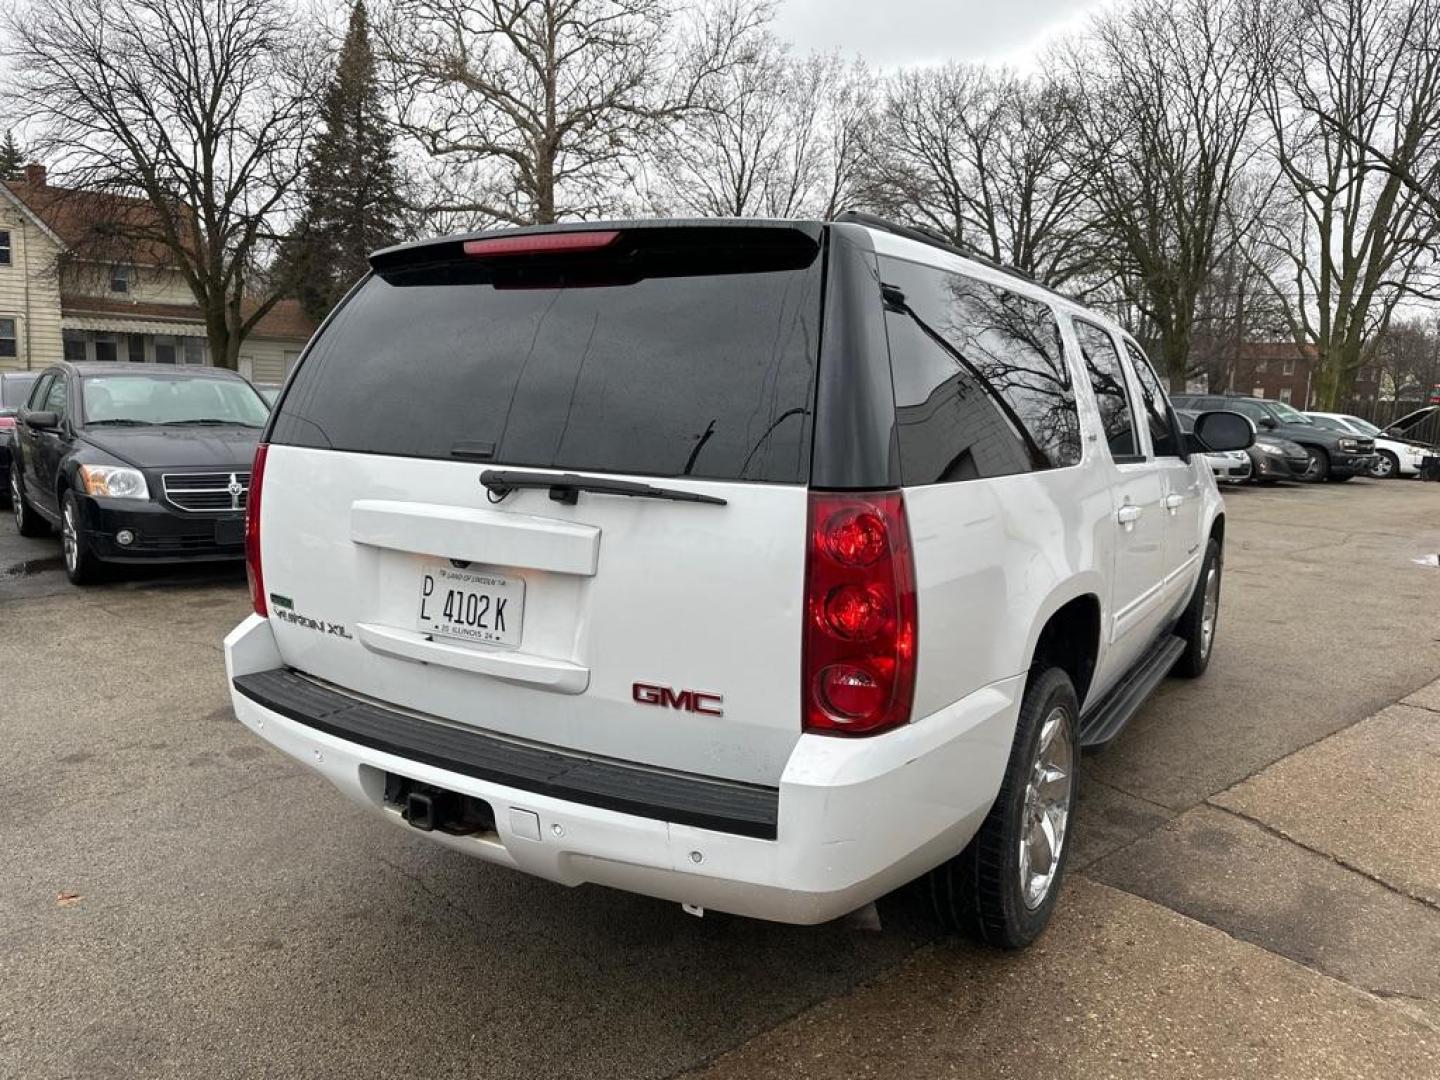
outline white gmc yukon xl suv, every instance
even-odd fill
[[[1248,446],[1254,428],[1235,413],[1203,413],[1185,436],[1141,348],[1112,320],[901,226],[848,213],[830,223],[729,221],[586,224],[473,235],[388,249],[317,334],[284,388],[254,463],[246,539],[254,612],[225,640],[235,713],[255,733],[320,773],[354,801],[458,851],[568,885],[593,882],[706,908],[802,924],[837,918],[924,874],[942,919],[1007,948],[1029,943],[1048,921],[1065,869],[1080,750],[1109,741],[1168,671],[1200,675],[1214,643],[1225,525],[1221,500],[1201,452]]]

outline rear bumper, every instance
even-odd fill
[[[409,827],[384,800],[385,772],[485,800],[495,813],[495,833],[469,837],[430,832],[421,834],[467,854],[567,885],[594,883],[746,916],[799,924],[816,924],[844,915],[907,882],[961,850],[981,824],[998,790],[1013,736],[1023,675],[993,684],[910,726],[873,739],[855,740],[806,735],[799,739],[773,796],[774,840],[664,818],[661,806],[630,812],[558,795],[555,785],[490,779],[430,763],[393,742],[388,750],[347,739],[263,704],[235,688],[234,679],[283,667],[267,620],[252,615],[226,638],[225,652],[235,714],[255,733],[327,778],[349,798],[400,826]]]
[[[90,534],[91,549],[98,558],[109,562],[140,563],[236,560],[244,556],[243,537],[244,513],[206,514],[183,513],[151,500],[125,500],[82,496],[80,502],[85,524]],[[131,531],[135,539],[128,545],[120,545],[115,537],[123,530]]]

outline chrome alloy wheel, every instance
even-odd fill
[[[67,501],[64,506],[62,528],[62,543],[65,566],[69,572],[74,573],[78,557],[78,547],[74,515],[73,502]]]
[[[1034,910],[1044,902],[1056,880],[1066,835],[1074,782],[1075,756],[1068,714],[1058,706],[1046,718],[1042,726],[1037,751],[1026,790],[1019,844],[1019,871],[1022,898],[1027,908]]]
[[[1383,453],[1378,455],[1376,462],[1371,466],[1369,473],[1373,478],[1382,479],[1388,478],[1394,470],[1394,459]]]
[[[1208,657],[1213,643],[1218,615],[1219,579],[1218,566],[1210,565],[1205,580],[1202,607],[1200,633],[1201,637],[1200,641],[1201,657]]]

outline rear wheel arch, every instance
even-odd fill
[[[1101,606],[1099,598],[1094,593],[1081,593],[1064,602],[1049,615],[1036,638],[1031,654],[1030,667],[1033,674],[1054,667],[1064,670],[1071,680],[1080,704],[1084,705],[1097,666],[1101,632]]]

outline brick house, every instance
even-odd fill
[[[1314,381],[1317,353],[1315,346],[1284,341],[1242,343],[1231,373],[1230,392],[1282,401],[1302,410],[1311,407],[1315,398]],[[1378,366],[1372,364],[1360,369],[1349,400],[1355,404],[1373,403],[1380,393],[1380,374]]]
[[[22,181],[0,182],[0,370],[40,368],[57,360],[128,361],[202,365],[210,363],[204,319],[181,272],[173,266],[163,245],[108,240],[116,224],[141,219],[149,210],[143,200],[68,190],[49,185],[44,166],[27,165]],[[315,327],[295,300],[283,300],[263,317],[241,347],[240,372],[258,382],[279,382],[292,366]]]

